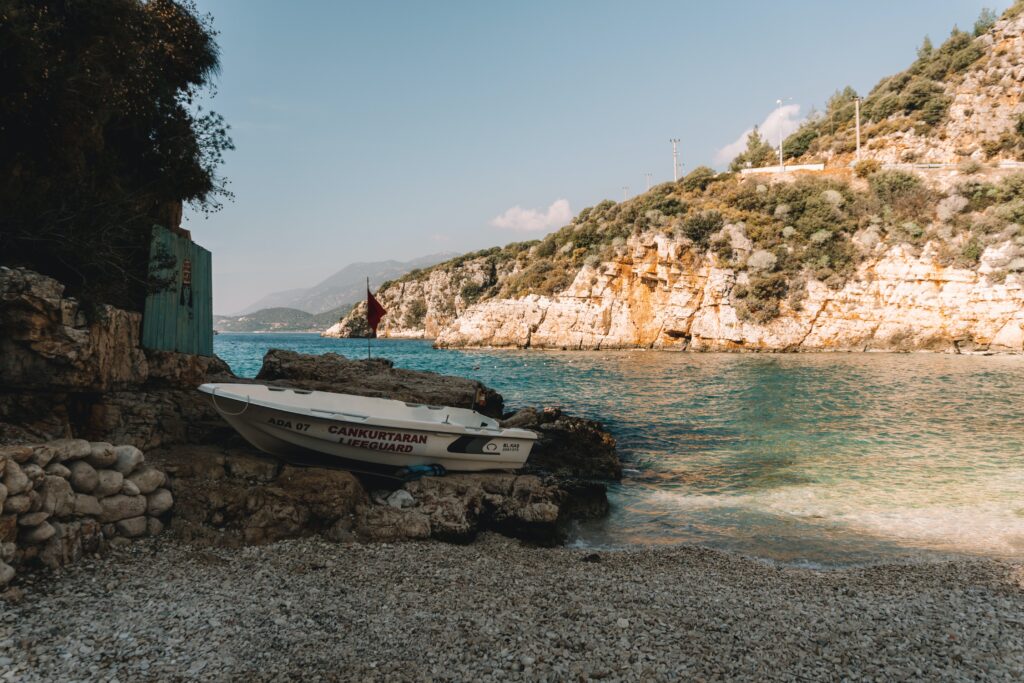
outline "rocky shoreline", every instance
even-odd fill
[[[513,680],[1019,680],[1024,673],[1024,566],[987,561],[886,566],[825,572],[782,567],[710,550],[686,547],[604,552],[533,548],[489,534],[473,545],[453,545],[431,541],[396,544],[341,544],[310,538],[239,549],[198,548],[173,540],[149,539],[65,570],[59,581],[41,582],[30,601],[0,609],[0,668],[22,682],[77,679],[160,680]]]
[[[350,360],[336,354],[313,356],[271,349],[256,380],[237,379],[220,359],[150,351],[139,346],[140,315],[107,306],[87,312],[53,280],[28,270],[0,268],[0,592],[14,580],[14,599],[19,595],[15,577],[42,565],[54,570],[129,539],[162,534],[195,544],[236,547],[315,535],[335,541],[389,542],[432,538],[468,544],[481,532],[494,531],[547,547],[564,541],[572,521],[605,516],[609,510],[604,482],[622,477],[615,441],[600,423],[565,414],[558,408],[531,408],[506,413],[502,396],[475,380],[395,368],[388,359]],[[196,387],[205,381],[257,382],[441,405],[470,406],[509,425],[535,430],[540,436],[526,467],[518,472],[458,474],[412,482],[321,467],[297,467],[266,457],[247,444],[224,422]]]

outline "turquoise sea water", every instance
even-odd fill
[[[400,367],[474,377],[502,392],[510,409],[526,405],[559,405],[575,413],[603,421],[615,435],[632,474],[609,491],[614,511],[607,520],[577,529],[576,544],[617,547],[638,544],[697,543],[788,563],[834,566],[889,560],[925,559],[964,554],[1024,558],[1024,358],[881,354],[755,355],[652,352],[438,351],[423,341],[376,340],[373,354],[390,358]],[[239,375],[254,376],[266,349],[276,347],[311,353],[337,352],[350,357],[366,357],[365,340],[322,339],[314,335],[220,334],[214,348]]]

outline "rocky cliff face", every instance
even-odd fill
[[[434,338],[473,303],[480,294],[515,271],[516,262],[482,256],[468,255],[428,270],[384,285],[376,296],[388,312],[378,331],[379,336],[394,338]],[[328,337],[357,337],[366,335],[366,307],[363,301],[340,321],[322,334]]]
[[[696,256],[673,238],[660,235],[632,240],[628,257],[581,270],[570,288],[558,295],[492,300],[473,306],[438,336],[437,345],[589,349],[650,348],[709,351],[736,350],[805,351],[932,350],[992,350],[1021,352],[1024,344],[1024,288],[1019,277],[1012,276],[997,284],[986,277],[1004,262],[1006,245],[986,249],[977,271],[941,266],[934,261],[934,245],[927,246],[916,256],[907,246],[880,247],[843,288],[835,292],[820,281],[808,281],[800,306],[783,300],[779,316],[764,325],[739,319],[733,290],[747,275],[719,265],[714,255]]]

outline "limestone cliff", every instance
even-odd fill
[[[1003,257],[1005,246],[987,249],[979,271],[936,265],[931,244],[916,257],[906,246],[880,247],[843,288],[835,292],[819,281],[808,282],[800,307],[782,301],[780,315],[764,325],[739,319],[733,294],[746,275],[718,265],[713,255],[695,259],[682,268],[684,247],[671,237],[658,236],[633,239],[628,257],[582,270],[570,288],[556,295],[493,300],[473,306],[439,335],[437,345],[590,349],[650,348],[710,351],[732,350],[810,351],[927,350],[995,350],[1021,352],[1024,341],[1024,288],[1018,276],[996,284],[986,279]]]

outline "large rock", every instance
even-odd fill
[[[155,468],[146,466],[127,477],[127,481],[131,482],[141,494],[147,495],[164,485],[166,478],[163,472]]]
[[[6,465],[2,481],[10,496],[21,494],[29,488],[30,484],[29,478],[18,463],[12,460],[8,460]]]
[[[622,466],[617,453],[615,440],[599,422],[566,415],[559,408],[536,409],[526,408],[506,418],[501,424],[505,427],[514,427],[532,430],[540,434],[527,461],[527,470],[536,470],[567,477],[620,480],[622,476]]]
[[[118,494],[100,500],[102,513],[97,520],[101,523],[115,522],[132,517],[142,516],[146,513],[147,499],[143,496],[127,496]]]
[[[171,509],[174,501],[173,496],[169,490],[165,489],[159,489],[147,495],[147,500],[146,513],[152,516],[158,516],[162,515]]]
[[[50,514],[57,519],[72,515],[75,509],[75,494],[69,481],[59,476],[47,475],[39,491],[42,499],[41,504],[41,510]]]
[[[99,477],[95,468],[84,460],[71,462],[68,468],[70,471],[70,481],[71,485],[76,492],[88,494],[94,492],[99,484]]]
[[[93,492],[99,499],[119,493],[123,487],[124,475],[115,470],[101,470],[97,472],[98,478],[98,483],[96,488]]]
[[[464,378],[395,368],[392,361],[386,359],[350,360],[338,354],[308,355],[285,350],[271,349],[265,354],[262,367],[256,379],[282,386],[306,388],[436,405],[472,408],[493,417],[501,417],[503,402],[500,395],[477,381]]]
[[[102,305],[93,307],[88,317],[75,300],[62,298],[63,286],[54,280],[28,270],[3,268],[0,272],[0,327],[4,332],[0,337],[0,387],[36,390],[40,388],[82,390],[102,390],[118,384],[144,381],[147,375],[145,355],[138,344],[141,315]]]
[[[129,445],[122,445],[115,448],[116,461],[113,465],[114,469],[126,476],[135,471],[144,461],[143,453],[136,447]]]
[[[113,466],[117,461],[118,457],[113,445],[105,442],[95,442],[90,445],[90,452],[86,457],[86,461],[95,468],[108,468]]]

